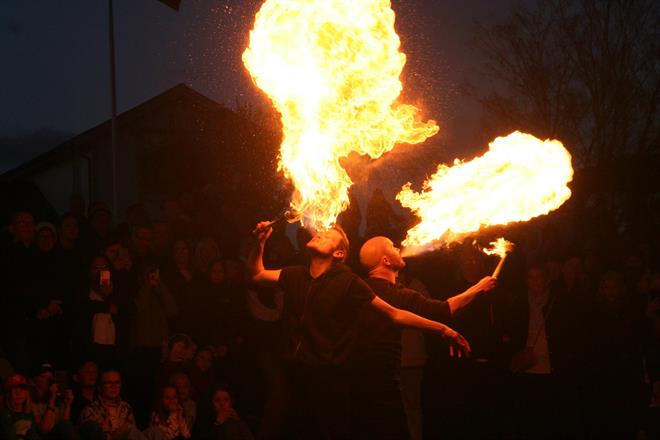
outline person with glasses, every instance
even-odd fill
[[[121,398],[122,381],[120,372],[114,369],[109,369],[100,374],[98,396],[95,401],[83,409],[80,418],[80,429],[81,439],[99,440],[144,439],[143,434],[137,429],[133,412],[131,406]]]

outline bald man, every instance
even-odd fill
[[[366,283],[343,264],[349,252],[349,241],[343,229],[337,225],[315,235],[305,246],[310,259],[308,266],[291,266],[280,269],[265,269],[263,262],[264,245],[273,230],[267,221],[256,226],[256,242],[248,258],[248,265],[254,283],[266,286],[279,286],[284,293],[284,303],[282,313],[283,335],[283,354],[292,407],[296,409],[294,422],[300,422],[296,428],[299,438],[356,438],[347,432],[349,420],[348,398],[349,386],[344,365],[352,352],[357,321],[363,308],[368,308],[392,325],[435,332],[468,353],[469,345],[462,336],[447,326],[392,307],[375,295]]]
[[[364,308],[359,321],[357,344],[352,356],[351,363],[354,374],[352,386],[353,398],[352,430],[361,438],[397,439],[410,437],[407,426],[400,390],[401,340],[401,328],[393,325],[378,314]],[[488,275],[464,292],[445,301],[430,299],[420,293],[397,284],[396,279],[399,271],[405,267],[405,262],[391,240],[385,237],[377,236],[366,241],[360,251],[360,263],[368,273],[367,283],[377,296],[393,306],[435,321],[446,322],[456,313],[467,306],[481,293],[491,290],[495,285],[495,279]]]

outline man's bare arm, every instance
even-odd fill
[[[490,276],[486,276],[477,283],[469,288],[464,292],[458,295],[452,297],[447,300],[451,314],[454,315],[459,311],[469,305],[481,292],[485,292],[490,290],[495,287],[496,279]]]
[[[394,323],[401,326],[439,333],[445,339],[458,346],[460,351],[464,352],[468,356],[470,352],[470,347],[467,341],[457,332],[444,324],[421,317],[411,312],[393,307],[377,296],[372,300],[371,305],[381,312],[388,316]]]
[[[256,228],[256,241],[252,248],[248,257],[247,264],[251,279],[258,284],[266,286],[271,286],[275,284],[279,281],[281,270],[265,270],[263,263],[263,257],[265,242],[273,231],[271,227],[260,229],[269,222],[260,222]]]

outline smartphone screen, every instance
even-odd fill
[[[101,270],[103,271],[100,271],[100,284],[102,285],[106,284],[107,286],[110,282],[110,271],[105,270]]]

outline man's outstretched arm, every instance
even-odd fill
[[[452,344],[457,346],[459,350],[459,358],[461,352],[468,356],[470,352],[470,346],[463,336],[454,330],[444,324],[421,317],[411,312],[393,307],[376,295],[371,302],[371,305],[389,317],[395,323],[401,326],[439,333],[443,338],[447,340]]]
[[[494,288],[496,283],[496,279],[490,276],[485,277],[462,293],[452,297],[447,300],[451,315],[454,315],[462,309],[469,305],[480,293],[488,291]]]
[[[276,284],[279,281],[281,270],[265,270],[263,263],[263,256],[265,243],[272,232],[272,227],[265,227],[269,222],[261,222],[257,224],[255,236],[256,240],[249,254],[247,262],[248,269],[252,280],[258,284],[267,286]]]

